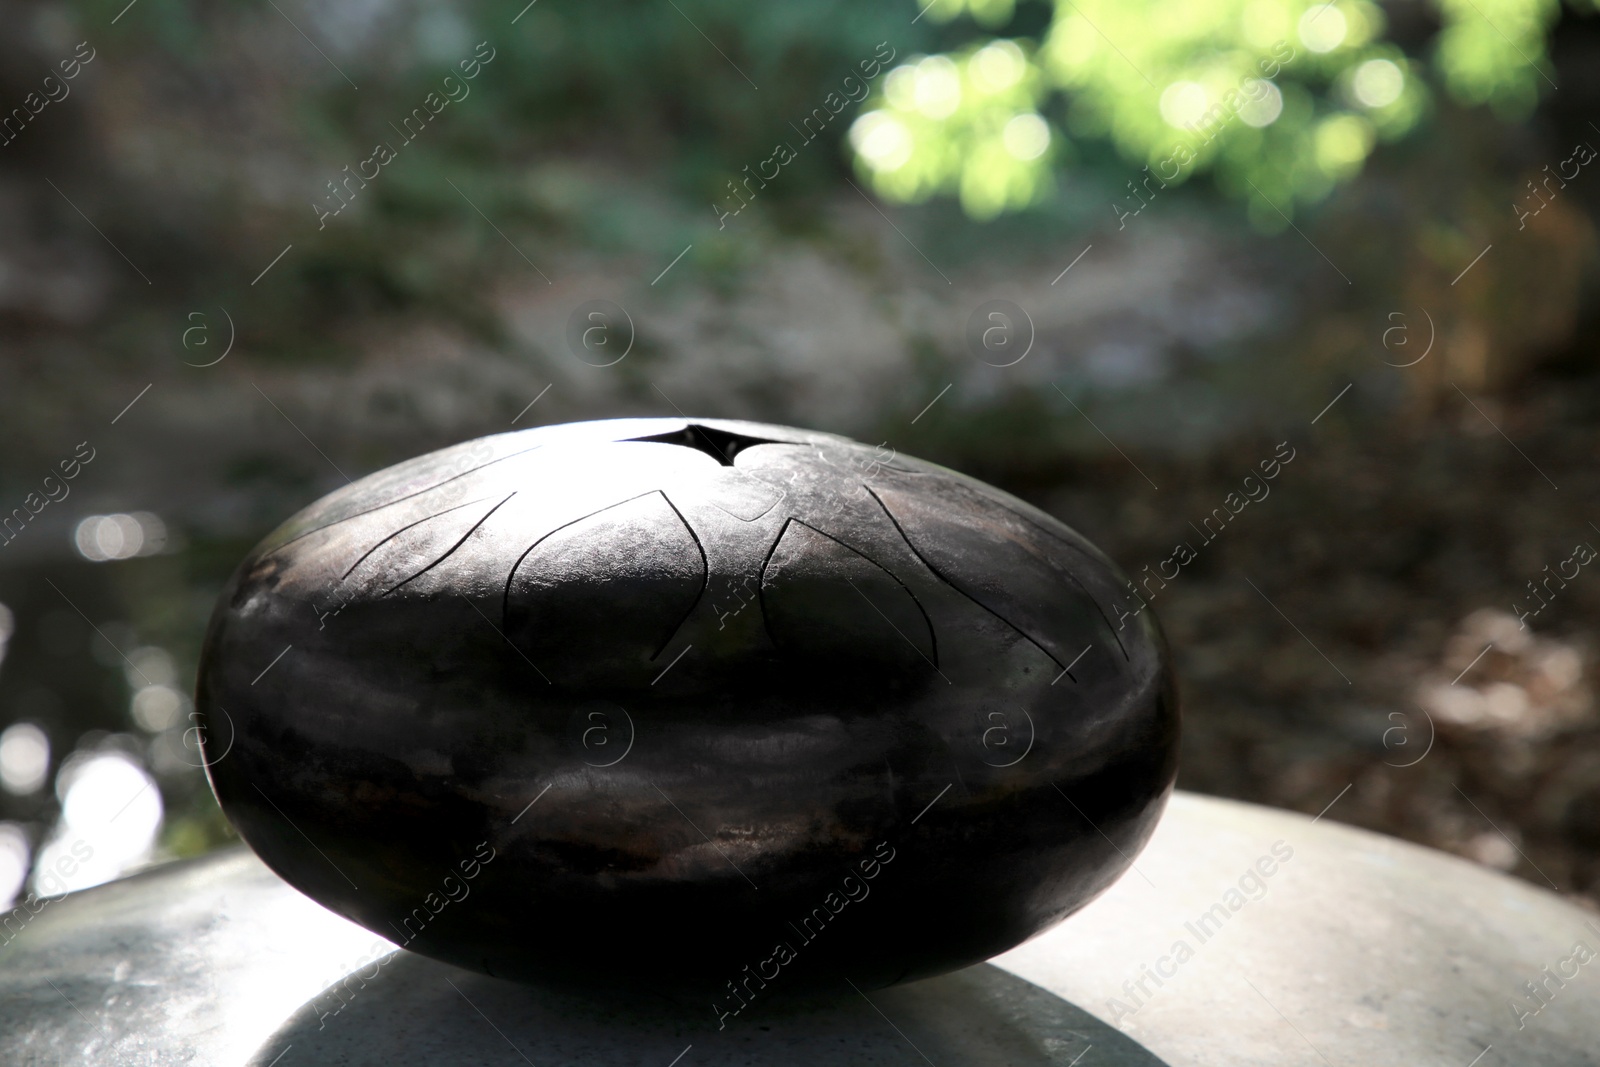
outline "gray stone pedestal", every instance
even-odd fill
[[[506,983],[397,950],[291,890],[242,849],[175,865],[49,903],[0,949],[0,1063],[10,1067],[257,1067],[519,1065],[832,1065],[1235,1065],[1430,1065],[1470,1067],[1600,1064],[1600,920],[1537,888],[1438,853],[1329,822],[1179,793],[1135,870],[1068,922],[985,965],[892,990],[844,993],[836,1003],[746,1012],[720,1031],[710,1005],[700,1014],[624,996],[585,1001]]]

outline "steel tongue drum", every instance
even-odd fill
[[[496,976],[582,988],[632,987],[711,1001],[723,1016],[765,999],[879,987],[953,970],[1002,952],[1062,920],[1117,880],[1152,833],[1175,777],[1179,714],[1168,654],[1151,611],[1131,612],[1127,578],[1079,533],[1016,498],[944,468],[831,435],[747,421],[628,419],[553,426],[481,438],[380,470],[309,505],[255,547],[228,583],[208,628],[197,687],[208,774],[225,814],[272,870],[319,903],[409,950]]]

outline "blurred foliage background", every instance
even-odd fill
[[[1527,120],[1548,82],[1546,37],[1561,11],[1555,0],[1503,0],[1480,6],[1473,0],[1440,2],[1426,27],[1405,26],[1392,38],[1386,8],[1363,0],[1208,0],[1204,2],[1059,0],[1036,40],[1005,35],[899,67],[885,80],[877,105],[860,118],[851,138],[862,168],[884,195],[907,202],[953,191],[974,218],[1027,206],[1048,196],[1054,170],[1075,158],[1073,144],[1107,142],[1142,171],[1127,210],[1136,214],[1157,190],[1144,182],[1152,167],[1160,188],[1208,173],[1221,191],[1249,202],[1249,221],[1267,233],[1287,227],[1297,204],[1315,204],[1358,173],[1378,143],[1401,140],[1422,122],[1438,89],[1456,106],[1486,105],[1507,121]],[[1013,0],[934,0],[925,14],[944,23],[966,13],[981,27],[1004,34],[1018,17]],[[1065,137],[1037,112],[1045,99],[1055,106]],[[1417,14],[1413,6],[1394,5],[1402,17]]]
[[[1182,787],[1317,812],[1450,850],[1591,902],[1600,898],[1599,576],[1545,580],[1600,534],[1594,157],[1600,135],[1600,22],[1588,0],[1123,0],[933,0],[932,4],[520,1],[0,2],[0,214],[0,721],[0,897],[77,888],[230,840],[198,764],[190,701],[200,638],[219,587],[250,544],[318,495],[406,456],[486,433],[572,419],[675,412],[788,422],[839,432],[964,469],[1036,502],[1085,532],[1133,574],[1163,558],[1284,440],[1298,459],[1152,602],[1174,645],[1187,703]],[[575,313],[610,300],[605,357],[572,341]],[[42,873],[84,842],[94,855],[63,880]]]

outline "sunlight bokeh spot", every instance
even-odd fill
[[[1003,142],[1008,153],[1018,160],[1029,161],[1039,158],[1048,148],[1051,137],[1049,127],[1038,114],[1027,113],[1015,116],[1007,124],[1003,133]]]
[[[1386,59],[1374,59],[1362,63],[1352,75],[1351,90],[1357,101],[1369,108],[1380,108],[1388,106],[1400,97],[1404,87],[1404,74],[1396,64]]]
[[[1330,3],[1311,8],[1301,18],[1297,27],[1299,37],[1308,49],[1316,53],[1328,53],[1345,42],[1349,30],[1347,18],[1339,8]]]
[[[50,747],[48,738],[42,729],[30,722],[18,722],[0,732],[0,787],[15,795],[28,795],[38,790],[47,779],[50,757]]]
[[[917,63],[913,94],[915,107],[925,117],[936,120],[947,118],[955,113],[961,102],[961,82],[959,70],[951,60],[942,56],[930,56]]]
[[[1238,113],[1241,122],[1255,128],[1265,128],[1277,121],[1283,110],[1283,97],[1281,91],[1271,82],[1258,79],[1247,84],[1246,89],[1247,102],[1241,107]]]
[[[874,111],[861,116],[850,128],[850,141],[857,152],[877,171],[894,171],[903,166],[910,158],[913,146],[910,133],[901,121],[882,111]]]
[[[1163,120],[1175,128],[1184,129],[1198,121],[1205,112],[1210,103],[1209,96],[1204,86],[1192,81],[1179,81],[1171,84],[1161,94],[1159,108]]]

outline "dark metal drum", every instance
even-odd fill
[[[1151,613],[1117,610],[1127,579],[1077,532],[1007,494],[943,468],[825,434],[755,423],[646,419],[569,424],[483,438],[382,470],[310,505],[252,551],[221,598],[207,636],[198,688],[211,784],[246,842],[283,878],[330,909],[411,950],[502,977],[705,997],[723,1014],[784,994],[875,988],[983,961],[1058,922],[1114,882],[1149,837],[1175,778],[1179,715],[1166,650]]]

